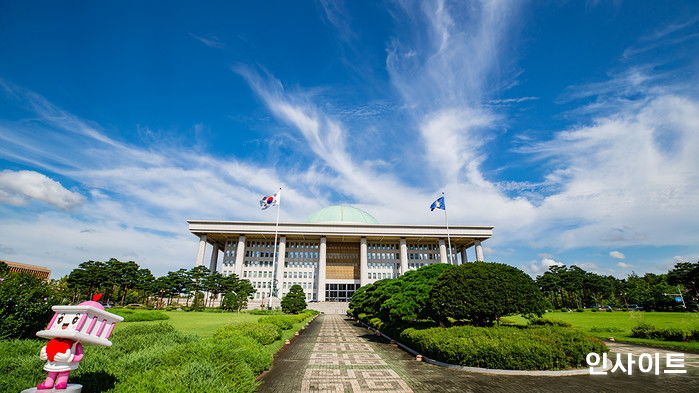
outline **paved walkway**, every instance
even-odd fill
[[[637,392],[695,392],[699,390],[699,367],[690,364],[699,359],[685,358],[688,374],[665,374],[641,373],[636,368],[631,376],[618,371],[613,374],[594,376],[537,377],[523,376],[499,376],[479,374],[440,367],[416,361],[405,352],[388,344],[382,338],[371,335],[369,331],[340,315],[321,315],[289,346],[276,359],[271,370],[262,376],[259,392],[289,393],[293,392],[336,393],[350,392],[415,393],[450,392],[616,392],[620,391]],[[641,347],[613,344],[620,353],[637,351]]]

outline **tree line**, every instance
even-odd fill
[[[646,273],[642,276],[633,273],[622,280],[610,275],[606,276],[587,271],[577,266],[552,266],[544,273],[536,278],[536,282],[552,307],[557,309],[562,308],[574,309],[604,305],[626,307],[637,305],[651,311],[673,311],[696,310],[699,299],[699,263],[680,262],[666,273],[660,274]],[[683,296],[686,308],[674,298]]]
[[[89,298],[95,293],[103,293],[103,302],[124,305],[135,303],[149,305],[159,308],[169,306],[184,297],[185,307],[200,307],[211,306],[218,297],[222,295],[222,307],[237,311],[245,307],[250,296],[256,292],[248,280],[242,280],[235,274],[225,276],[218,272],[212,272],[204,266],[197,266],[190,269],[182,269],[171,271],[160,277],[155,277],[149,269],[141,268],[136,262],[130,261],[124,262],[113,258],[105,262],[92,260],[81,263],[78,267],[57,282],[58,289],[72,302]]]

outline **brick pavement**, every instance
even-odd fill
[[[446,368],[416,361],[407,353],[391,346],[383,339],[372,335],[369,331],[340,315],[321,315],[289,346],[276,358],[271,370],[262,375],[259,392],[347,393],[382,392],[386,393],[407,392],[421,393],[442,392],[610,392],[699,392],[699,367],[694,365],[699,356],[690,354],[685,358],[688,374],[666,374],[640,373],[636,366],[631,377],[619,371],[612,374],[595,376],[511,376],[487,375]],[[658,350],[630,345],[615,343],[610,346],[613,350],[623,354],[630,352],[636,355],[644,351],[654,352]]]

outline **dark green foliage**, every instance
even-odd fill
[[[401,341],[426,356],[448,363],[474,367],[522,370],[552,370],[585,367],[585,355],[591,352],[601,353],[607,350],[603,343],[574,329],[552,326],[533,327],[524,329],[512,327],[487,327],[460,326],[448,328],[434,328],[421,330],[407,329],[400,336]]]
[[[307,305],[305,299],[305,294],[302,287],[299,285],[293,285],[290,289],[288,293],[284,296],[281,302],[281,307],[284,312],[290,314],[297,314],[306,309]]]
[[[34,276],[21,273],[8,273],[4,277],[0,277],[0,339],[35,337],[36,332],[43,329],[50,320],[53,313],[51,306],[56,303],[52,290],[46,282]]]
[[[655,338],[654,335],[657,330],[653,325],[646,323],[641,323],[631,329],[632,334],[631,335],[632,337],[641,338]]]
[[[237,323],[235,324],[227,325],[220,328],[214,333],[214,337],[220,339],[238,336],[243,336],[252,338],[263,345],[267,345],[281,338],[281,329],[275,325],[267,323]]]
[[[160,311],[156,311],[123,309],[119,309],[111,308],[109,312],[125,317],[123,322],[135,322],[146,321],[165,320],[169,319],[169,316]]]
[[[453,268],[450,264],[432,264],[413,271],[410,271],[396,279],[388,279],[380,280],[372,284],[361,287],[355,292],[350,303],[351,315],[371,324],[371,319],[359,318],[360,314],[370,315],[377,318],[383,328],[395,329],[429,317],[428,308],[430,292],[434,284],[443,273]]]
[[[453,265],[445,264],[440,264],[429,265],[413,271],[409,271],[396,280],[394,285],[386,286],[382,293],[378,316],[383,320],[387,321],[392,324],[401,324],[405,322],[428,318],[429,314],[427,311],[429,300],[430,292],[437,279],[445,272],[454,267]]]
[[[542,315],[544,311],[544,299],[534,281],[521,270],[509,265],[497,263],[475,262],[458,266],[448,270],[438,278],[430,293],[430,313],[434,320],[443,324],[448,323],[448,318],[459,320],[467,319],[473,324],[479,326],[490,325],[500,317],[512,314],[531,314]]]

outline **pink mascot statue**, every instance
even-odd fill
[[[78,385],[68,385],[68,379],[71,372],[77,368],[84,355],[83,344],[92,344],[111,347],[112,343],[108,339],[111,334],[116,323],[122,321],[122,317],[105,311],[103,306],[97,301],[101,298],[101,294],[96,294],[91,301],[85,301],[76,306],[53,306],[52,309],[55,313],[45,330],[37,332],[37,336],[51,339],[41,350],[40,358],[45,361],[44,370],[48,372],[47,379],[36,387],[36,391],[40,392],[44,390],[79,392],[82,386]]]

